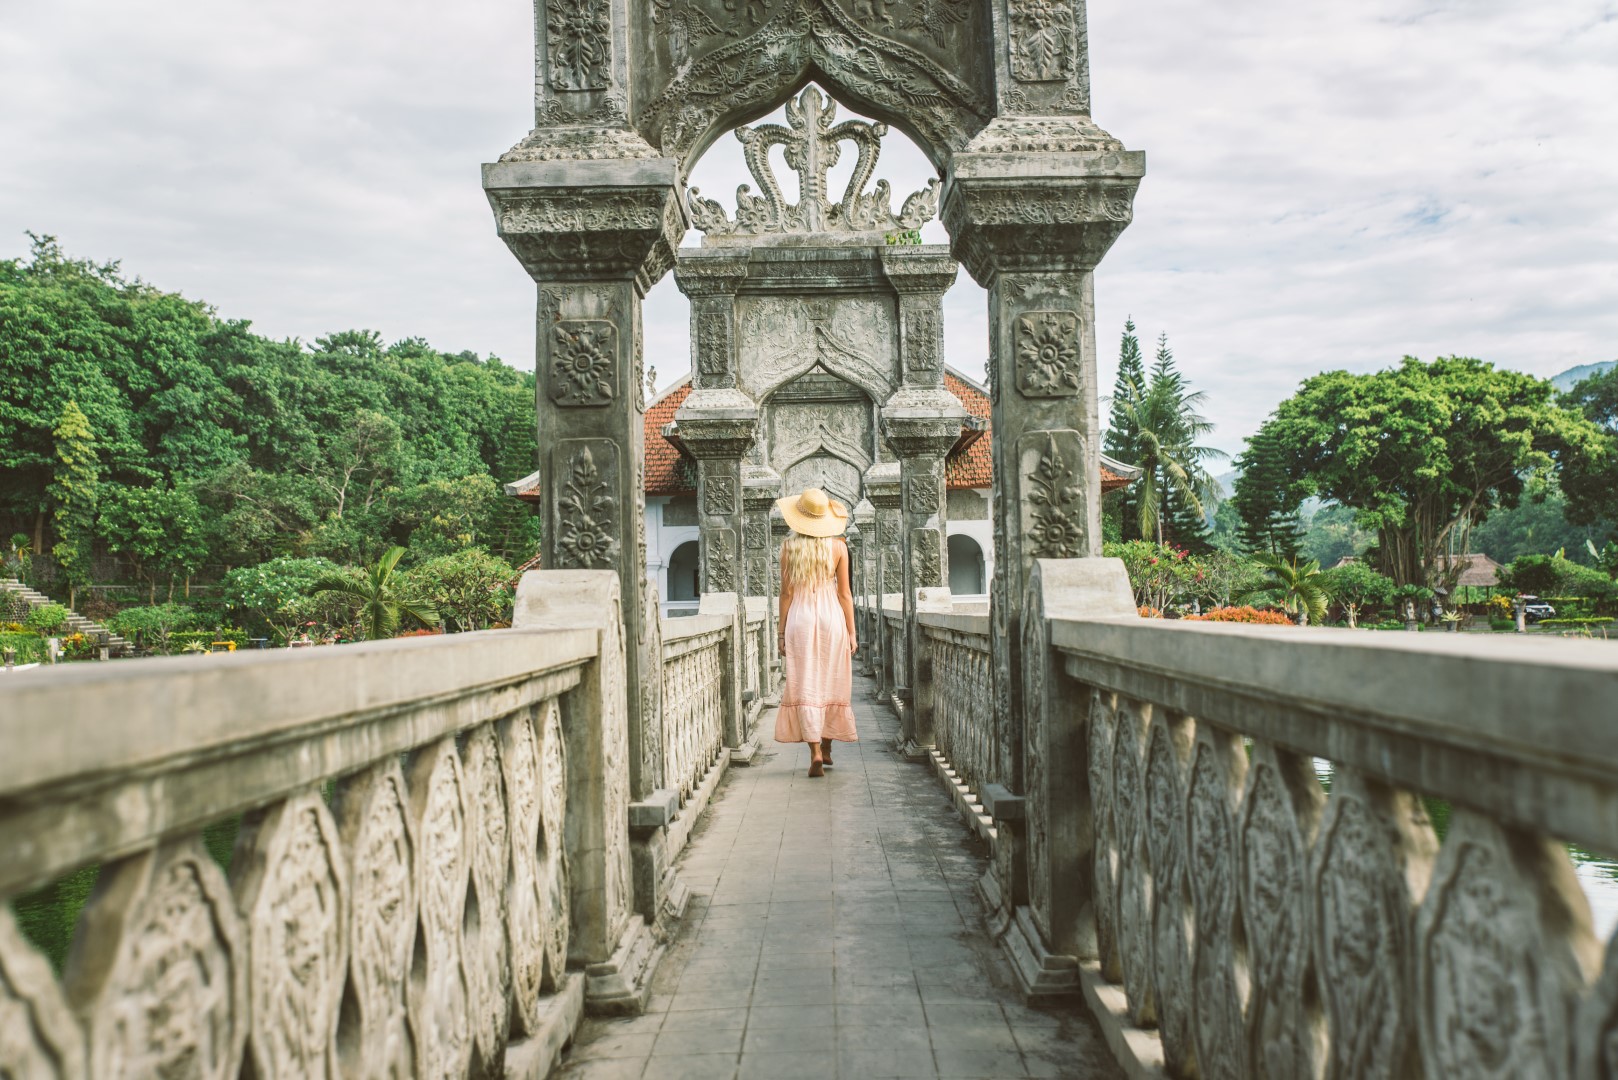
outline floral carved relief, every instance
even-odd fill
[[[198,838],[175,841],[102,867],[97,889],[81,915],[80,938],[104,943],[85,963],[69,973],[68,997],[85,1023],[89,1049],[89,1075],[97,1078],[184,1077],[199,1080],[236,1080],[241,1069],[249,1012],[247,985],[248,944],[224,876]]]
[[[501,1075],[512,1007],[512,963],[506,928],[508,917],[507,887],[510,864],[510,846],[506,792],[498,738],[493,724],[483,724],[467,733],[462,748],[462,765],[466,788],[468,848],[476,918],[465,944],[465,968],[472,999],[474,1046],[478,1071],[486,1075]]]
[[[617,381],[617,330],[613,323],[605,320],[564,320],[553,326],[551,346],[550,393],[552,399],[562,406],[592,406],[609,404],[614,398]]]
[[[408,1026],[406,995],[417,924],[412,839],[404,777],[397,762],[388,761],[346,779],[338,785],[334,806],[342,847],[348,858],[350,955],[347,981],[353,1008],[342,1012],[338,1045],[344,1076],[411,1076],[414,1071],[414,1050]]]
[[[736,533],[730,529],[711,530],[706,553],[706,592],[736,592],[735,567],[738,556]]]
[[[540,750],[532,710],[525,710],[498,722],[500,764],[506,792],[510,872],[506,900],[514,1024],[518,1035],[538,1035],[541,1018],[540,998],[543,993],[545,925],[540,902]]]
[[[554,472],[562,481],[556,503],[556,527],[557,563],[559,569],[601,569],[614,567],[620,552],[620,506],[615,491],[617,472],[617,447],[608,440],[570,440],[558,448],[552,459],[560,466]]]
[[[1166,1062],[1174,1075],[1186,1074],[1193,1059],[1191,967],[1188,918],[1189,908],[1185,871],[1183,758],[1190,722],[1182,718],[1173,721],[1164,711],[1155,710],[1150,727],[1145,771],[1147,829],[1146,833],[1152,884],[1152,958],[1158,1025]]]
[[[1077,558],[1089,554],[1086,524],[1086,509],[1082,480],[1073,462],[1080,459],[1080,440],[1076,431],[1033,432],[1021,441],[1026,503],[1023,509],[1025,537],[1030,558]]]
[[[1193,1019],[1197,1062],[1205,1080],[1250,1080],[1244,1013],[1245,969],[1234,946],[1240,916],[1238,855],[1233,818],[1245,773],[1246,756],[1238,740],[1228,733],[1199,723],[1193,750],[1187,793],[1187,869],[1193,908]]]
[[[1420,1039],[1426,1074],[1494,1080],[1525,1076],[1558,1080],[1572,1075],[1568,1054],[1570,1023],[1585,982],[1578,958],[1591,944],[1589,909],[1563,846],[1541,837],[1511,834],[1487,817],[1456,808],[1417,921],[1417,968]]]
[[[1420,798],[1371,782],[1351,770],[1337,768],[1313,855],[1311,871],[1312,933],[1327,1026],[1326,1080],[1395,1080],[1418,1073],[1411,938],[1415,904],[1429,879],[1438,845]]]
[[[571,930],[570,883],[565,838],[565,819],[567,803],[567,752],[558,705],[552,700],[541,709],[538,720],[540,759],[538,866],[539,874],[537,885],[544,936],[544,966],[543,989],[553,993],[561,987],[565,973]]]
[[[608,85],[611,48],[611,26],[607,0],[547,0],[546,10],[549,80],[551,86],[558,91],[602,90]]]
[[[1103,976],[1114,983],[1122,980],[1116,932],[1117,920],[1117,846],[1115,820],[1114,757],[1114,735],[1117,723],[1112,695],[1094,689],[1091,696],[1087,734],[1089,784],[1095,832],[1093,864],[1098,952]]]
[[[1074,72],[1079,30],[1075,25],[1074,0],[1009,0],[1011,68],[1013,77],[1022,82],[1066,81]]]
[[[410,765],[409,786],[413,834],[417,842],[415,876],[419,931],[407,998],[418,1076],[437,1080],[464,1077],[471,1066],[473,1051],[473,996],[465,977],[465,907],[469,876],[464,779],[453,737],[417,750]]]
[[[1152,706],[1121,698],[1117,707],[1113,754],[1114,827],[1118,844],[1118,883],[1117,932],[1124,987],[1131,1019],[1139,1027],[1155,1022],[1157,1015],[1152,947],[1151,882],[1148,842],[1149,823],[1144,754],[1145,726],[1152,722]]]
[[[704,512],[716,516],[728,516],[737,512],[738,480],[732,475],[711,475],[703,478]]]
[[[319,793],[305,792],[245,820],[238,842],[237,865],[243,868],[238,892],[247,923],[253,960],[249,981],[252,1021],[248,1047],[256,1074],[266,1076],[332,1077],[338,1075],[336,1044],[339,1005],[346,977],[348,924],[346,879],[336,828]]]
[[[1024,396],[1038,398],[1077,396],[1081,388],[1079,321],[1076,315],[1060,311],[1036,311],[1017,316],[1015,345],[1018,386]]]

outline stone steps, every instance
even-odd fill
[[[117,634],[113,634],[103,626],[70,609],[65,625],[69,632],[92,636],[104,632],[108,632],[110,656],[118,656],[133,650],[131,643]],[[0,579],[0,591],[20,599],[32,609],[56,602],[49,597],[27,586],[18,579]]]

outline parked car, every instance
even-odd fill
[[[1521,598],[1524,602],[1525,620],[1530,623],[1535,622],[1548,618],[1554,618],[1556,614],[1555,608],[1548,602],[1534,596],[1525,596]]]

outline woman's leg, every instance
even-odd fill
[[[821,738],[819,745],[824,767],[833,765],[831,754],[832,746],[832,740],[829,738]]]
[[[823,776],[823,769],[824,761],[821,750],[822,745],[820,741],[809,740],[808,744],[811,751],[811,761],[808,773],[809,777],[818,777]]]

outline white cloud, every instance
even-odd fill
[[[1208,393],[1219,445],[1231,451],[1303,377],[1325,368],[1378,369],[1407,354],[1467,353],[1542,375],[1618,353],[1618,2],[1593,0],[1532,4],[1499,0],[1367,0],[1338,6],[1269,0],[1147,0],[1090,5],[1097,121],[1149,156],[1135,221],[1103,265],[1096,282],[1103,386],[1110,386],[1118,333],[1130,313],[1148,340],[1165,330],[1187,375]],[[24,228],[56,233],[74,254],[118,259],[153,283],[204,298],[271,335],[306,338],[357,325],[531,364],[533,289],[496,237],[476,172],[530,126],[532,10],[521,2],[286,0],[272,6],[233,0],[58,0],[7,4],[0,25],[0,63],[9,108],[0,111],[0,255],[21,252]],[[647,299],[647,355],[666,383],[686,365],[685,302],[667,280]],[[987,347],[982,294],[964,275],[945,303],[950,362],[976,375]],[[707,193],[728,202],[744,174],[732,140],[721,140],[695,174]],[[895,133],[879,169],[900,197],[926,180],[927,164]]]

